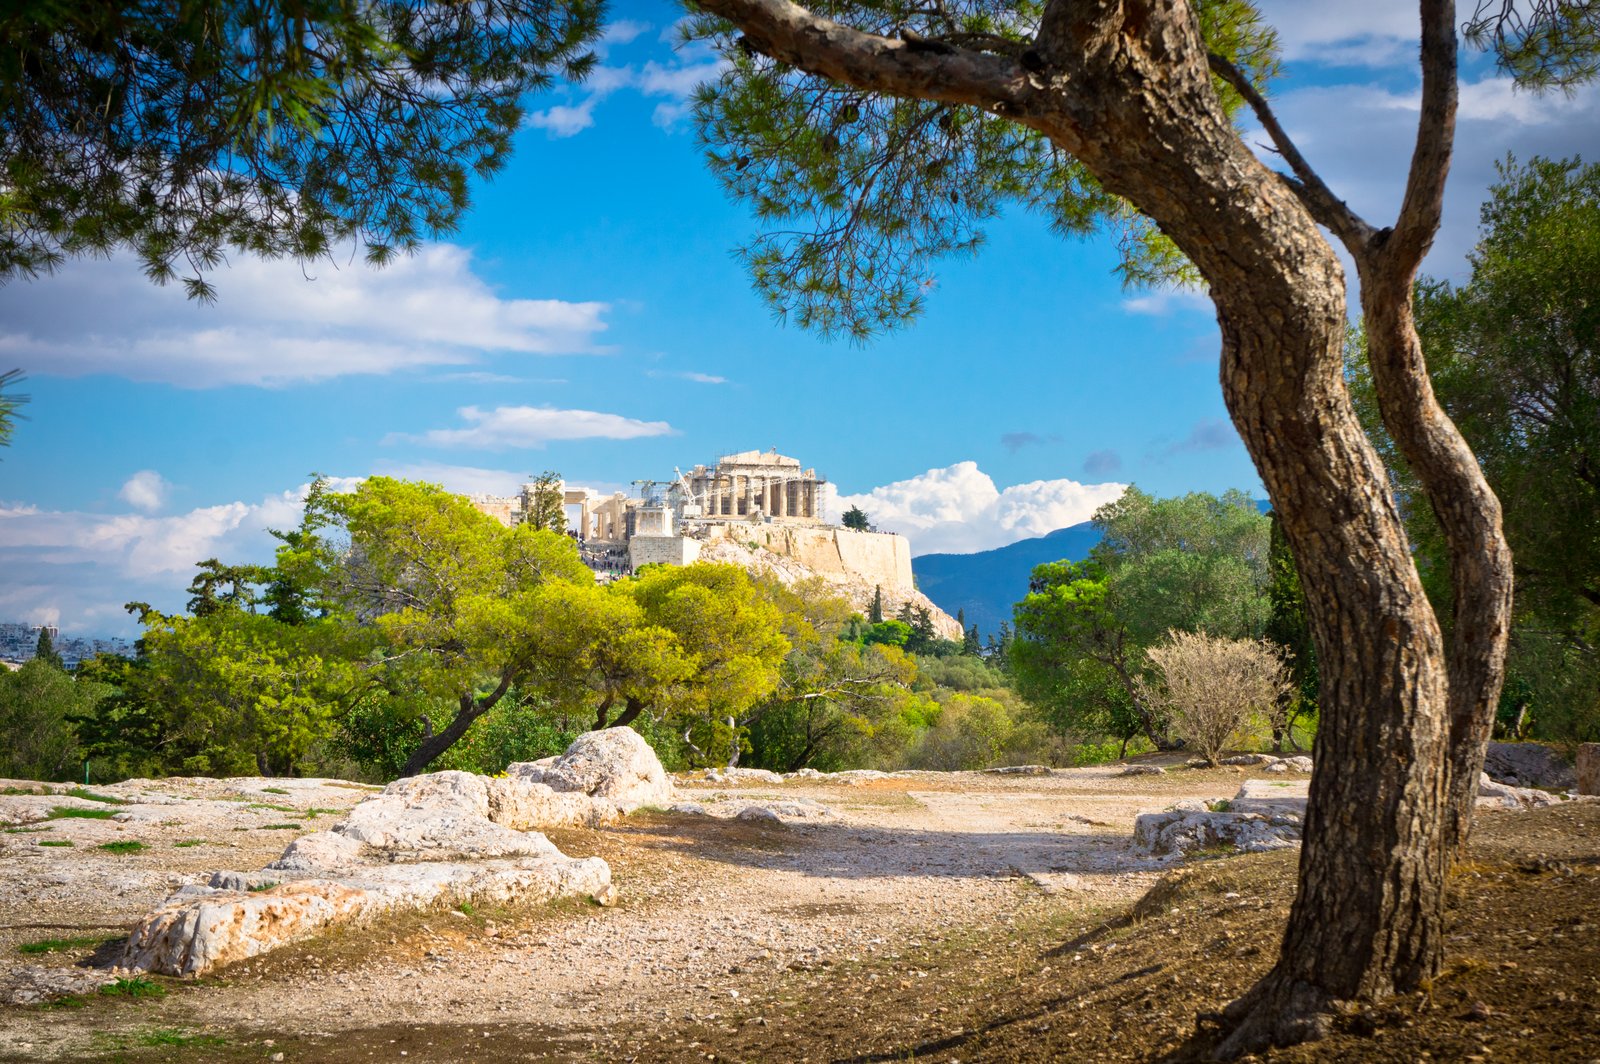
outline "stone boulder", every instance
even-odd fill
[[[1140,814],[1135,820],[1134,839],[1136,848],[1154,856],[1186,853],[1194,850],[1227,849],[1242,852],[1261,852],[1292,847],[1298,843],[1302,828],[1301,817],[1291,814],[1275,814],[1271,816],[1231,812],[1200,812],[1188,810],[1172,810],[1165,812]]]
[[[1162,775],[1166,771],[1159,766],[1148,764],[1133,764],[1125,767],[1118,775],[1126,776]]]
[[[1528,742],[1489,742],[1486,752],[1484,770],[1495,781],[1519,787],[1533,787],[1569,789],[1577,783],[1577,776],[1573,766],[1555,750],[1543,744]]]
[[[630,728],[613,728],[580,736],[561,757],[511,766],[506,777],[493,779],[453,770],[397,780],[377,795],[356,805],[332,830],[296,838],[263,873],[219,872],[207,884],[185,886],[136,926],[125,949],[123,967],[183,976],[196,975],[310,936],[336,923],[395,909],[447,904],[544,900],[567,895],[614,898],[609,866],[600,858],[570,859],[531,826],[605,824],[646,803],[670,801],[673,789],[651,747]]]
[[[1520,788],[1496,782],[1486,772],[1480,774],[1479,786],[1476,803],[1479,808],[1499,808],[1513,810],[1541,808],[1559,803],[1562,799],[1548,792],[1530,788]]]
[[[800,797],[781,800],[755,801],[727,797],[718,795],[707,802],[680,802],[669,807],[668,811],[675,813],[783,825],[807,822],[830,822],[842,819],[833,809],[812,799]]]
[[[541,784],[558,793],[575,793],[609,801],[625,813],[647,804],[665,804],[673,798],[672,785],[654,751],[644,739],[629,727],[613,727],[580,735],[563,755],[553,760],[511,764],[507,770],[507,778],[530,784]]]

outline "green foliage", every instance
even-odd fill
[[[1503,522],[1515,564],[1516,598],[1501,721],[1510,730],[1562,741],[1600,732],[1600,566],[1600,330],[1600,165],[1536,158],[1522,165],[1506,160],[1481,212],[1481,234],[1468,283],[1460,288],[1424,279],[1415,290],[1416,316],[1436,395],[1470,444],[1504,509]],[[1389,468],[1425,587],[1447,626],[1452,602],[1448,550],[1419,484],[1383,427],[1364,354],[1364,336],[1358,331],[1347,348],[1347,373],[1359,414]]]
[[[559,474],[553,471],[545,471],[534,482],[523,521],[538,531],[566,532],[566,520],[564,506],[563,482]]]
[[[1280,723],[1274,727],[1274,748],[1281,750],[1284,741],[1295,744],[1295,726],[1300,717],[1317,714],[1320,677],[1306,607],[1306,601],[1296,562],[1275,512],[1270,514],[1269,591],[1270,613],[1263,636],[1282,650],[1289,669],[1293,690],[1274,716]]]
[[[150,278],[165,283],[186,265],[185,287],[194,298],[213,296],[203,274],[220,263],[230,245],[258,255],[316,259],[351,239],[366,246],[366,259],[380,263],[458,225],[473,176],[486,177],[503,166],[521,120],[523,95],[547,85],[553,75],[583,77],[594,61],[584,46],[599,33],[601,6],[589,0],[486,0],[480,3],[322,0],[195,0],[131,5],[110,0],[26,0],[0,13],[0,124],[7,132],[0,155],[0,281],[50,270],[66,257],[132,247]]]
[[[850,509],[843,514],[841,522],[845,528],[860,531],[866,531],[870,528],[868,515],[857,506],[853,504]]]
[[[1591,2],[1572,2],[1568,0],[1532,0],[1526,3],[1496,3],[1480,0],[1474,15],[1463,27],[1464,36],[1474,46],[1494,52],[1498,66],[1513,78],[1519,87],[1539,91],[1556,87],[1568,93],[1600,76],[1600,7]]]
[[[55,650],[49,628],[41,625],[36,643],[34,659],[65,671],[65,663],[60,654]]]
[[[46,660],[37,657],[14,671],[0,671],[0,777],[52,781],[73,779],[82,757],[76,719],[92,714],[99,702],[111,692],[106,686],[88,678],[74,678]]]
[[[804,328],[860,340],[911,319],[921,311],[938,259],[975,253],[984,241],[983,226],[1010,203],[1038,211],[1062,235],[1084,236],[1107,229],[1117,235],[1123,276],[1130,284],[1191,283],[1196,275],[1166,237],[1124,202],[1104,191],[1080,164],[1054,147],[1044,135],[978,108],[881,96],[810,75],[762,54],[717,18],[692,19],[685,35],[710,41],[730,68],[728,74],[697,89],[694,114],[711,169],[731,197],[748,205],[763,231],[739,250],[757,290],[779,317],[792,316]],[[954,41],[964,48],[1016,55],[1031,41],[1043,4],[961,0],[931,5],[902,0],[846,0],[816,10],[869,33]],[[1197,5],[1208,43],[1262,84],[1276,71],[1276,38],[1251,4],[1237,0],[1203,0]],[[1218,80],[1226,106],[1237,107],[1237,96]]]
[[[21,371],[14,369],[0,372],[0,447],[10,446],[15,429],[16,421],[24,418],[18,410],[29,401],[29,396],[18,394],[11,389],[23,379]]]
[[[1139,733],[1161,748],[1171,745],[1167,715],[1142,694],[1139,682],[1146,668],[1144,652],[1172,631],[1206,631],[1232,638],[1259,636],[1269,618],[1269,522],[1243,493],[1233,491],[1219,497],[1200,493],[1160,500],[1131,487],[1120,499],[1097,510],[1094,520],[1104,537],[1087,561],[1048,563],[1035,568],[1028,595],[1013,608],[1018,637],[1007,655],[1018,690],[1060,731],[1086,738],[1108,735],[1124,741]]]

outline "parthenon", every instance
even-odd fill
[[[669,491],[669,499],[675,491],[682,500],[673,507],[684,518],[766,518],[796,522],[820,523],[824,480],[818,478],[814,469],[802,469],[798,460],[773,451],[748,451],[721,457],[713,466],[697,465],[687,474],[680,474]]]

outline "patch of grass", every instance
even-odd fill
[[[274,787],[262,788],[263,793],[267,793],[283,795],[288,795],[290,792],[286,789]]]
[[[83,1008],[88,1004],[87,1000],[81,996],[68,994],[53,1000],[41,1003],[36,1007],[42,1011],[73,1009]]]
[[[129,804],[126,800],[111,796],[92,792],[83,787],[75,787],[64,793],[68,796],[86,800],[115,805],[124,805]]]
[[[306,810],[304,814],[307,818],[314,818],[319,815],[328,814],[339,815],[345,812],[345,810],[331,808],[311,807]]]
[[[1221,799],[1213,802],[1207,803],[1207,808],[1213,812],[1228,812],[1231,808],[1231,801],[1227,799]]]
[[[41,789],[10,787],[0,788],[0,795],[8,796],[39,795],[48,794],[48,791]]]
[[[186,848],[204,845],[208,844],[208,840],[200,839],[189,839],[178,841],[173,844],[175,848]]]
[[[249,892],[267,892],[281,884],[276,881],[265,881],[248,887]]]
[[[39,840],[38,845],[48,847],[71,847],[75,845],[74,841],[67,839],[48,839],[48,840]]]
[[[298,823],[280,823],[276,824],[261,825],[261,830],[302,830],[302,825]]]
[[[39,955],[60,952],[65,952],[96,947],[109,940],[103,937],[90,936],[86,937],[55,938],[20,944],[16,947],[18,952],[25,955]]]
[[[468,916],[473,916],[476,911],[475,907],[469,902],[463,901],[458,906],[459,911]]]
[[[256,810],[268,810],[286,813],[296,813],[299,811],[294,807],[269,803],[253,802],[246,806],[246,808]]]
[[[99,993],[105,996],[119,996],[133,998],[161,998],[167,994],[167,987],[141,976],[120,978],[100,988]]]
[[[136,853],[146,849],[145,843],[135,840],[127,840],[100,844],[99,848],[110,853],[121,855]]]
[[[92,819],[103,820],[110,819],[117,814],[111,809],[84,809],[72,807],[56,806],[51,811],[47,819]]]
[[[53,830],[51,826],[39,826],[37,827],[11,827],[4,829],[5,833],[10,834],[35,833],[46,832]]]
[[[219,1036],[186,1032],[180,1028],[161,1028],[142,1033],[137,1037],[138,1045],[150,1047],[170,1046],[175,1047],[219,1047],[227,1044],[227,1040]]]

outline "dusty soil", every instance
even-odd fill
[[[65,1007],[0,1008],[0,1059],[172,1061],[567,1060],[1151,1060],[1204,1049],[1208,1029],[1194,1018],[1234,997],[1269,966],[1294,883],[1294,853],[1193,859],[1177,874],[1130,851],[1132,817],[1184,797],[1229,798],[1247,772],[1175,769],[1164,776],[1118,778],[1111,767],[1039,777],[928,774],[845,785],[837,781],[684,789],[687,795],[810,796],[842,814],[840,822],[788,827],[646,811],[609,830],[550,833],[567,854],[607,858],[623,898],[613,909],[567,903],[490,911],[432,911],[342,929],[197,981],[149,980],[164,996],[88,996]],[[1454,881],[1452,966],[1427,994],[1348,1016],[1332,1041],[1272,1055],[1271,1060],[1588,1060],[1600,1054],[1600,803],[1581,802],[1533,813],[1484,813],[1470,861]],[[0,972],[21,961],[71,966],[115,950],[114,940],[21,959],[16,946],[48,937],[114,935],[165,893],[168,878],[219,867],[256,868],[276,855],[291,833],[213,826],[232,846],[225,859],[172,845],[194,835],[191,825],[150,820],[123,827],[151,848],[123,859],[80,844],[13,860],[47,833],[0,834]],[[101,862],[159,859],[162,867],[108,895]],[[51,835],[110,830],[106,821],[54,821]],[[96,885],[76,895],[62,876]]]

